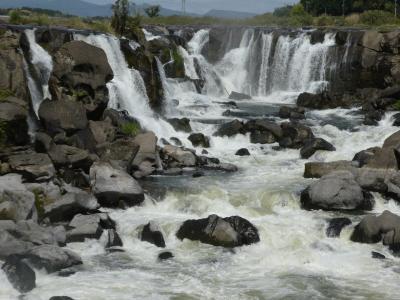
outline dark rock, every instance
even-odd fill
[[[74,300],[73,298],[66,296],[54,296],[49,299],[50,300]]]
[[[283,119],[295,119],[293,120],[305,119],[305,109],[301,107],[296,107],[282,106],[279,111],[279,117]]]
[[[70,192],[64,195],[60,199],[49,205],[45,206],[44,211],[44,217],[49,219],[52,222],[67,222],[71,221],[74,216],[78,214],[86,214],[91,213],[95,211],[99,208],[99,204],[94,196],[88,193],[81,191],[83,192]]]
[[[68,268],[72,266],[82,264],[80,257],[75,253],[69,250],[61,248],[57,246],[51,245],[42,245],[33,248],[26,253],[24,255],[34,267],[39,269],[44,268],[47,272],[52,273],[56,272],[63,269]]]
[[[20,146],[28,144],[30,140],[28,132],[28,111],[26,102],[17,98],[11,96],[4,99],[0,99],[0,115],[1,133],[0,135],[1,143]],[[1,84],[0,87],[1,90]]]
[[[68,133],[73,133],[79,130],[85,129],[88,124],[85,107],[80,103],[68,100],[61,100],[57,101],[51,100],[44,100],[41,104],[39,110],[39,117],[47,131],[51,134],[59,133],[60,132],[65,131]]]
[[[324,109],[335,108],[339,106],[326,94],[325,93],[321,94],[313,94],[306,92],[299,95],[297,101],[297,106],[304,107],[312,109]]]
[[[201,167],[205,169],[206,170],[221,171],[230,173],[232,172],[236,172],[238,171],[238,167],[235,165],[227,163],[221,163],[217,164],[213,163],[210,163]]]
[[[163,235],[159,227],[152,222],[149,222],[148,224],[144,226],[142,231],[140,235],[141,241],[145,241],[150,243],[153,244],[158,247],[165,248],[165,243]]]
[[[43,132],[37,132],[35,136],[35,151],[37,151],[39,153],[47,153],[54,144],[52,139],[50,136]]]
[[[141,187],[134,178],[124,171],[113,168],[109,163],[97,162],[90,168],[90,176],[92,191],[102,206],[111,207],[130,207],[136,205],[138,205],[144,201],[144,194]]]
[[[106,249],[116,247],[122,247],[123,245],[123,243],[120,237],[115,229],[109,229],[107,232],[107,238]]]
[[[370,148],[366,150],[361,151],[355,154],[353,161],[355,161],[359,163],[359,167],[362,167],[368,164],[370,160],[374,157],[375,153],[381,148],[378,147],[373,147],[375,148]]]
[[[30,291],[36,287],[36,277],[35,273],[32,269],[20,256],[16,255],[9,255],[6,259],[2,267],[2,269],[5,273],[9,281],[15,289],[22,293],[26,293]]]
[[[188,138],[191,142],[194,147],[198,147],[209,148],[210,146],[210,141],[208,137],[201,133],[193,133],[195,134],[191,134]]]
[[[243,134],[245,133],[244,124],[241,122],[237,120],[234,120],[234,121],[226,123],[220,126],[220,128],[214,134],[214,136],[222,136],[220,137],[226,136],[230,137],[235,135],[238,134]]]
[[[96,159],[98,159],[96,155],[91,155],[87,150],[83,150],[78,148],[66,145],[56,145],[52,147],[48,153],[56,168],[65,167],[71,167],[76,169],[80,169],[88,171],[90,167]]]
[[[286,148],[298,149],[304,146],[306,142],[314,138],[312,130],[308,127],[304,125],[297,123],[291,123],[287,122],[281,124],[282,130],[282,137],[279,141],[279,146]]]
[[[254,144],[271,144],[276,142],[276,138],[275,137],[271,132],[267,131],[257,131],[259,130],[251,132],[250,137],[250,142]]]
[[[386,259],[386,258],[383,254],[373,251],[370,253],[372,254],[372,258],[376,259],[380,259],[381,260]]]
[[[300,152],[301,156],[303,159],[307,159],[311,157],[315,152],[319,150],[330,151],[335,151],[336,149],[334,146],[325,140],[321,138],[315,138],[306,142],[304,146],[301,148]]]
[[[240,156],[250,156],[250,153],[248,149],[244,148],[240,149],[235,153],[235,155]]]
[[[400,113],[395,114],[392,118],[394,119],[394,121],[392,125],[393,126],[398,126],[396,127],[400,126]]]
[[[319,180],[310,185],[307,189],[302,192],[301,197],[302,208],[310,210],[314,209],[331,210],[372,210],[374,204],[374,200],[371,194],[362,190],[359,184],[356,182],[353,174],[347,171],[343,171],[339,172],[334,172],[324,176]]]
[[[339,237],[342,230],[345,227],[352,224],[351,220],[347,218],[336,218],[329,220],[328,229],[327,227],[326,234],[327,236],[332,238],[337,237]]]
[[[180,131],[190,133],[192,130],[190,123],[190,120],[187,118],[181,118],[183,119],[175,118],[171,118],[173,119],[168,119],[168,122],[173,126],[176,131]]]
[[[167,260],[173,258],[174,256],[171,252],[167,251],[165,252],[163,252],[158,255],[158,259],[161,260]]]
[[[230,100],[240,101],[241,100],[250,100],[253,98],[249,95],[247,95],[242,93],[234,92],[235,91],[231,92],[230,96],[229,97]]]
[[[47,154],[42,153],[28,152],[29,153],[16,154],[8,157],[8,161],[10,168],[12,172],[22,174],[25,179],[29,181],[49,180],[55,176],[55,169],[52,162]]]
[[[221,218],[216,215],[210,215],[208,218],[204,219],[185,221],[178,231],[177,233],[177,237],[182,240],[186,238],[192,240],[197,240],[203,243],[210,244],[215,246],[232,247],[236,247],[245,245],[249,245],[260,241],[257,228],[248,221],[242,218],[237,216],[226,218]]]
[[[197,178],[202,177],[205,175],[204,172],[200,171],[196,171],[198,172],[194,172],[192,176],[193,178]]]
[[[244,126],[245,131],[247,132],[251,132],[251,133],[256,131],[263,132],[268,132],[270,133],[278,140],[282,138],[283,133],[282,129],[280,125],[270,121],[261,119],[262,120],[251,120],[247,122]]]

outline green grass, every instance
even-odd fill
[[[134,122],[130,122],[123,124],[121,127],[121,132],[125,135],[134,137],[135,136],[140,132],[141,128],[139,124]]]

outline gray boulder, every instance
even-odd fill
[[[135,137],[134,143],[139,146],[139,149],[130,165],[130,173],[132,173],[135,178],[141,178],[147,176],[151,174],[158,168],[159,160],[157,149],[157,138],[153,132],[145,132],[147,133],[140,134]]]
[[[314,135],[310,127],[297,123],[290,122],[286,122],[281,124],[282,132],[282,137],[279,141],[279,146],[286,148],[298,149],[303,147],[307,142],[314,138]]]
[[[2,128],[2,143],[14,145],[19,145],[17,146],[28,144],[30,140],[28,133],[28,108],[27,103],[17,98],[11,96],[0,100],[0,121]]]
[[[305,168],[304,175],[305,178],[320,178],[333,172],[338,171],[348,171],[352,172],[355,168],[358,168],[358,162],[344,161],[335,161],[333,162],[309,162],[305,164]]]
[[[26,293],[30,291],[36,287],[36,276],[34,271],[20,256],[16,255],[9,255],[6,259],[2,267],[2,269],[5,273],[9,281],[15,289],[22,293]]]
[[[256,243],[260,241],[257,228],[248,221],[238,216],[223,218],[216,215],[210,215],[207,219],[188,220],[183,223],[176,234],[179,239],[189,239],[216,246],[229,247],[236,247]]]
[[[111,207],[115,207],[122,206],[122,207],[138,205],[144,201],[144,194],[142,188],[134,178],[124,171],[112,167],[109,163],[102,162],[98,162],[93,164],[90,170],[90,178],[92,191],[102,206]]]
[[[180,131],[188,133],[190,133],[192,130],[190,123],[190,120],[187,118],[180,118],[182,119],[176,118],[171,118],[173,119],[168,119],[168,122],[173,126],[176,131]]]
[[[209,148],[210,146],[210,140],[208,137],[201,133],[192,133],[188,138],[194,147],[198,147]]]
[[[76,192],[70,192],[62,196],[60,199],[49,205],[45,206],[44,211],[44,217],[49,219],[52,222],[59,222],[70,221],[75,215],[80,214],[87,214],[95,211],[100,207],[98,203],[96,198],[91,194],[82,191]]]
[[[94,161],[98,159],[95,155],[91,155],[88,151],[74,147],[66,145],[53,145],[48,153],[50,157],[54,164],[57,168],[62,167],[66,167],[79,168],[84,170],[88,170]]]
[[[169,168],[182,167],[191,167],[196,165],[196,157],[191,151],[178,147],[170,145],[166,145],[162,150],[163,157],[163,161],[167,164]]]
[[[396,252],[400,251],[400,216],[394,214],[389,211],[384,211],[380,216],[376,216],[372,215],[366,216],[355,228],[351,236],[351,240],[355,242],[364,243],[377,243],[381,241],[392,250]]]
[[[349,172],[344,171],[342,172],[335,172],[328,175],[324,176],[319,180],[310,185],[307,189],[302,192],[301,197],[302,208],[310,210],[314,209],[331,210],[370,210],[373,208],[374,202],[372,195],[362,189],[360,185],[356,182],[353,174]]]
[[[75,253],[69,250],[61,248],[57,246],[53,245],[42,245],[33,248],[25,253],[24,255],[34,267],[40,269],[44,268],[47,272],[52,273],[56,272],[63,269],[82,264],[81,258]]]
[[[20,254],[24,253],[35,246],[33,243],[23,241],[17,238],[7,231],[3,230],[0,230],[0,259],[4,259],[10,255],[16,254]]]
[[[253,98],[249,95],[246,95],[246,94],[233,91],[232,91],[229,97],[230,100],[234,100],[238,101],[243,100],[250,100]]]
[[[47,154],[42,153],[28,152],[9,156],[8,161],[10,168],[11,172],[22,174],[24,178],[30,181],[48,180],[54,177],[56,172],[52,162]]]
[[[300,154],[303,159],[307,159],[314,155],[316,151],[322,150],[327,151],[335,151],[336,149],[334,146],[325,140],[321,138],[315,138],[306,142],[300,151]]]
[[[140,237],[141,241],[145,241],[150,243],[153,244],[158,247],[165,248],[165,241],[162,233],[160,228],[153,222],[150,222],[144,226],[140,234]]]
[[[70,229],[67,233],[67,242],[83,242],[87,239],[99,239],[103,233],[103,229],[101,226],[101,220],[100,216],[95,214],[93,215],[87,215],[77,214],[72,220],[69,224]]]
[[[226,136],[230,137],[239,134],[244,134],[246,131],[243,122],[240,122],[239,120],[235,120],[221,125],[217,131],[217,132],[214,133],[214,136],[219,136],[221,137]]]

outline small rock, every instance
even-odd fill
[[[240,149],[234,154],[237,156],[250,156],[250,153],[248,149],[244,148]]]
[[[109,229],[107,232],[107,240],[106,249],[114,247],[122,247],[123,245],[123,243],[120,237],[115,229]]]
[[[372,251],[371,254],[372,254],[372,258],[376,259],[380,259],[382,260],[387,258],[382,254],[374,251]]]
[[[163,252],[158,255],[159,260],[167,260],[173,258],[174,256],[171,252],[167,251],[165,252]]]

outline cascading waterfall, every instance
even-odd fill
[[[113,80],[107,84],[110,98],[109,107],[119,110],[126,110],[129,114],[137,119],[144,128],[154,131],[159,137],[169,137],[174,136],[175,132],[171,125],[165,121],[157,117],[150,107],[145,85],[142,77],[139,71],[129,67],[121,50],[119,39],[115,37],[106,35],[92,35],[86,36],[75,34],[73,39],[84,41],[89,44],[103,49],[114,74]]]
[[[32,106],[37,117],[40,105],[43,100],[47,98],[52,99],[49,91],[48,82],[53,68],[53,64],[51,55],[36,42],[35,33],[36,29],[26,29],[25,33],[29,43],[30,49],[30,62],[34,69],[36,77],[40,83],[41,87],[36,86],[36,83],[29,71],[29,67],[26,67],[26,73],[28,77],[28,86],[31,94],[32,102]]]

